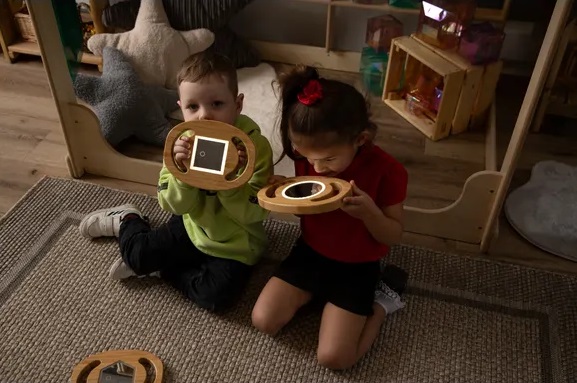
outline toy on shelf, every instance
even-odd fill
[[[374,17],[368,19],[365,40],[366,45],[378,52],[387,52],[389,51],[392,39],[403,35],[403,24],[392,15],[383,15]]]
[[[438,111],[440,106],[440,102],[442,98],[444,85],[442,78],[440,82],[436,87],[435,86],[432,102],[432,108],[431,108],[436,114]]]
[[[442,49],[453,49],[458,47],[461,34],[463,30],[468,28],[472,21],[476,7],[476,0],[428,0],[422,2],[416,36],[425,42]]]
[[[178,124],[168,134],[164,148],[163,157],[165,165],[174,176],[181,181],[191,186],[213,191],[233,189],[246,183],[251,178],[254,171],[256,150],[254,144],[248,135],[239,129],[231,125],[216,121],[201,120],[185,122]],[[184,134],[188,135],[193,140],[191,161],[187,169],[180,169],[175,161],[173,149],[175,142]],[[236,174],[240,170],[237,143],[241,143],[246,148],[247,162],[242,173]]]
[[[159,358],[149,352],[138,350],[111,350],[89,356],[78,364],[73,369],[71,383],[79,383],[83,382],[92,383],[161,383],[163,379],[163,365]]]
[[[488,21],[483,23],[474,24],[464,32],[461,38],[458,51],[460,55],[466,58],[471,64],[478,65],[484,65],[498,60],[500,56],[501,50],[505,37],[504,31],[496,27]]]
[[[370,93],[378,96],[382,95],[384,80],[386,72],[388,60],[388,52],[377,51],[370,47],[363,47],[361,55],[361,64],[360,71],[362,78],[364,88]]]
[[[421,1],[419,0],[388,0],[388,4],[393,7],[408,9],[419,9],[421,5]]]
[[[409,84],[410,89],[406,95],[406,109],[412,114],[419,117],[428,116],[433,119],[438,111],[440,100],[436,101],[435,98],[435,89],[442,83],[442,77],[426,66],[421,64],[421,68],[418,75],[417,80],[415,85]]]
[[[341,179],[329,177],[303,176],[289,178],[268,186],[260,190],[257,195],[260,206],[268,210],[281,213],[298,214],[317,214],[329,212],[337,209],[341,207],[343,198],[352,194],[352,187],[350,183]]]

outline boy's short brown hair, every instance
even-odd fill
[[[190,82],[196,82],[211,75],[216,74],[226,77],[229,88],[235,97],[238,93],[238,84],[236,68],[228,58],[211,50],[207,50],[194,54],[188,57],[183,63],[177,75],[177,84],[180,85],[183,81]]]

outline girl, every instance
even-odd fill
[[[351,181],[353,196],[344,199],[342,208],[333,212],[301,216],[301,235],[289,255],[263,289],[253,309],[252,316],[253,325],[264,333],[274,335],[290,321],[298,310],[314,297],[325,300],[320,329],[317,356],[319,364],[332,369],[345,369],[351,367],[367,352],[377,336],[386,316],[405,306],[399,296],[408,278],[404,271],[388,266],[385,273],[381,274],[379,261],[387,255],[390,245],[399,243],[403,230],[402,215],[407,186],[407,172],[399,162],[372,143],[377,127],[370,121],[366,99],[353,87],[341,82],[320,78],[315,68],[300,65],[279,79],[282,100],[281,131],[283,153],[295,161],[296,176],[310,175],[336,177]]]

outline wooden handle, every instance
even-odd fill
[[[298,177],[289,178],[261,189],[257,195],[260,206],[268,210],[281,213],[302,214],[302,215],[326,213],[337,209],[341,207],[343,198],[352,194],[352,187],[350,183],[337,178],[327,177],[302,176]],[[324,190],[310,197],[305,197],[296,199],[290,198],[286,198],[286,190],[295,185],[308,182],[316,182],[324,185]]]
[[[159,358],[149,352],[138,350],[111,350],[89,356],[74,367],[72,375],[72,383],[78,383],[82,382],[93,383],[105,383],[107,379],[101,379],[101,373],[109,368],[113,370],[118,371],[115,366],[119,361],[124,365],[130,366],[133,370],[132,374],[134,383],[147,383],[147,364],[154,372],[154,378],[153,383],[161,383],[163,378],[163,365]]]
[[[248,135],[239,129],[231,125],[216,121],[189,121],[177,125],[168,134],[165,143],[163,157],[165,165],[170,172],[179,180],[191,186],[213,191],[233,189],[245,184],[253,175],[256,158],[256,150],[254,144]],[[173,149],[176,141],[186,131],[192,131],[191,140],[195,141],[192,145],[193,153],[189,166],[185,169],[180,169],[175,162]],[[239,159],[234,138],[238,138],[246,148],[247,160],[244,171],[238,178],[230,179],[238,166]],[[210,145],[211,153],[215,157],[210,159],[212,168],[196,168],[191,165],[205,152],[200,150],[202,145]],[[226,146],[226,152],[220,156],[218,151]],[[195,150],[199,150],[198,157],[195,154]],[[218,168],[215,164],[223,165]],[[217,160],[224,157],[224,161]]]

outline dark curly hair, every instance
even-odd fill
[[[353,142],[364,131],[369,131],[373,138],[376,133],[376,126],[370,119],[369,104],[363,95],[351,85],[338,81],[320,78],[318,71],[313,67],[302,65],[297,65],[287,72],[280,75],[278,81],[282,106],[280,128],[283,151],[279,161],[286,155],[293,160],[297,159],[289,137],[289,131],[294,134],[312,137],[329,133],[335,133],[335,139],[331,141],[323,141],[327,145]],[[298,95],[312,79],[318,80],[322,88],[322,98],[311,105],[305,105],[298,100]]]

